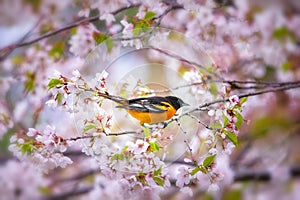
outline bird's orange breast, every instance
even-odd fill
[[[175,115],[176,111],[175,109],[169,109],[162,113],[140,112],[133,110],[127,110],[128,113],[133,117],[140,121],[140,124],[145,124],[143,123],[152,124],[162,122],[163,122],[170,119],[171,118]]]

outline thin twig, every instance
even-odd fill
[[[190,117],[193,119],[206,128],[206,129],[213,130],[212,128],[200,120],[196,117],[192,115],[189,113],[186,115]]]
[[[152,50],[154,50],[160,53],[164,54],[168,56],[176,59],[182,62],[184,62],[190,65],[195,66],[204,70],[210,74],[214,75],[219,78],[220,78],[218,74],[208,71],[207,68],[200,64],[193,61],[188,60],[184,58],[179,55],[169,52],[166,51],[162,49],[152,46],[151,46],[146,47]]]
[[[135,134],[139,134],[139,132],[135,131],[126,131],[122,132],[117,132],[111,133],[101,132],[107,136],[117,136],[124,135]],[[64,139],[64,140],[69,141],[75,141],[83,139],[95,138],[96,137],[101,135],[86,135],[84,136],[79,136],[77,137]]]
[[[197,161],[193,158],[193,152],[188,140],[187,136],[187,132],[183,129],[179,120],[178,118],[176,121],[178,126],[183,134],[184,134],[185,137],[184,142],[186,145],[190,154],[190,157],[192,161],[195,166],[199,166],[198,165]]]

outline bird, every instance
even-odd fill
[[[176,113],[178,109],[184,106],[189,106],[189,104],[185,103],[182,99],[175,96],[157,96],[143,97],[131,99],[126,99],[122,97],[110,95],[107,93],[98,92],[99,96],[113,101],[119,104],[115,107],[117,108],[125,109],[131,116],[139,121],[140,125],[149,124],[154,124],[167,121],[173,117]]]

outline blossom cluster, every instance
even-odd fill
[[[105,135],[98,135],[88,139],[84,139],[81,143],[83,152],[92,157],[99,163],[99,167],[101,171],[101,179],[105,179],[110,178],[112,183],[118,187],[120,187],[121,192],[126,196],[133,198],[133,196],[138,196],[140,197],[146,194],[150,197],[156,195],[158,191],[162,191],[163,188],[170,186],[170,182],[167,167],[155,153],[159,147],[155,146],[154,140],[149,138],[145,140],[138,139],[134,141],[129,141],[125,142],[122,140],[118,140],[113,143]],[[106,187],[99,187],[97,180],[95,183],[95,188],[90,195],[96,195],[93,193],[102,193],[110,189]],[[111,197],[116,194],[105,194]]]
[[[43,174],[37,171],[35,166],[31,165],[30,163],[11,160],[4,165],[0,167],[0,183],[1,187],[0,189],[1,195],[1,199],[37,199],[42,198],[43,192],[47,193],[49,185],[49,180],[43,176]]]
[[[70,97],[75,98],[72,105],[74,109],[67,109],[67,111],[72,112],[76,109],[76,114],[79,118],[77,124],[79,128],[79,136],[75,138],[69,138],[62,141],[74,140],[79,142],[82,152],[89,156],[91,156],[100,163],[99,168],[105,172],[103,176],[123,177],[129,184],[127,189],[129,192],[133,188],[139,188],[144,191],[165,187],[170,185],[165,165],[155,153],[161,148],[157,142],[159,134],[150,134],[143,140],[139,139],[125,142],[121,139],[112,142],[110,136],[115,128],[114,117],[105,110],[105,99],[98,95],[101,93],[108,93],[106,86],[106,81],[108,74],[105,70],[100,74],[96,74],[96,77],[87,82],[78,71],[73,71],[73,78],[68,78],[60,74],[57,77],[50,80],[48,86],[53,95],[53,99],[49,100],[47,104],[58,106],[58,102],[65,108],[69,106],[66,100]],[[89,95],[82,97],[79,96],[85,92],[89,92]],[[58,94],[62,94],[63,98],[58,101]],[[133,140],[129,138],[125,136],[129,140]]]
[[[270,3],[246,0],[223,1],[226,7],[213,0],[196,1],[170,0],[164,1],[120,0],[110,1],[102,0],[70,1],[56,2],[52,0],[29,1],[3,0],[1,4],[1,20],[6,26],[16,22],[23,24],[24,20],[37,23],[20,41],[20,45],[13,45],[8,48],[8,57],[1,64],[0,75],[0,139],[11,134],[9,149],[20,161],[8,161],[5,165],[0,167],[0,192],[5,199],[36,199],[51,193],[47,188],[49,183],[46,174],[57,168],[81,169],[80,159],[72,159],[65,154],[73,151],[81,157],[88,157],[89,161],[85,168],[95,171],[92,181],[79,180],[78,188],[92,182],[92,189],[87,191],[87,197],[94,199],[101,197],[110,199],[141,198],[158,199],[161,193],[174,186],[183,193],[192,196],[193,190],[208,191],[215,194],[233,182],[233,172],[230,166],[230,156],[238,144],[239,130],[245,121],[243,111],[247,98],[241,98],[235,89],[247,90],[226,84],[226,80],[238,79],[257,80],[291,81],[299,79],[300,75],[298,68],[299,60],[300,17],[296,11],[299,7],[289,7],[295,4],[293,0],[288,0],[286,4],[278,0]],[[105,71],[92,74],[92,78],[82,75],[92,70],[89,64],[94,54],[102,59],[96,63],[96,70],[105,68],[108,61],[117,61],[118,56],[125,56],[136,50],[143,50],[136,58],[143,55],[143,59],[149,63],[155,62],[165,65],[168,70],[163,79],[170,79],[172,87],[160,93],[174,94],[182,89],[189,88],[183,92],[185,98],[194,103],[186,110],[179,110],[176,116],[167,122],[137,128],[129,123],[128,116],[113,112],[108,96],[121,99],[160,95],[159,91],[153,89],[136,77],[134,82],[122,82],[116,92],[112,91],[108,78],[109,73]],[[70,132],[62,127],[56,130],[51,124],[52,120],[58,121],[65,127],[77,126]],[[71,113],[74,118],[54,117],[50,113],[55,111]],[[298,93],[283,94],[293,98],[294,102],[290,107],[299,108]],[[64,14],[75,13],[76,22],[69,25],[71,17],[62,20]],[[180,76],[186,85],[174,81],[173,74]],[[14,55],[9,50],[29,45]],[[1,51],[1,60],[3,56],[7,51]],[[24,17],[14,14],[21,12]],[[256,100],[250,107],[260,102]],[[143,51],[148,47],[151,51]],[[102,47],[106,48],[105,54]]]
[[[70,143],[63,139],[61,136],[57,135],[55,128],[47,125],[46,129],[41,132],[35,129],[30,128],[27,133],[21,133],[13,135],[10,140],[12,144],[9,146],[9,150],[12,151],[15,156],[22,160],[29,161],[35,165],[38,169],[47,172],[57,167],[65,168],[67,165],[72,164],[72,160],[68,157],[63,155],[63,154],[67,149],[69,147]]]

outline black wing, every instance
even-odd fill
[[[163,97],[149,97],[147,98],[140,98],[132,99],[128,101],[128,105],[121,105],[116,107],[119,108],[123,108],[129,110],[134,110],[140,112],[146,112],[159,113],[163,113],[167,110],[165,109],[164,109],[166,105],[161,102],[166,102],[166,99]]]

